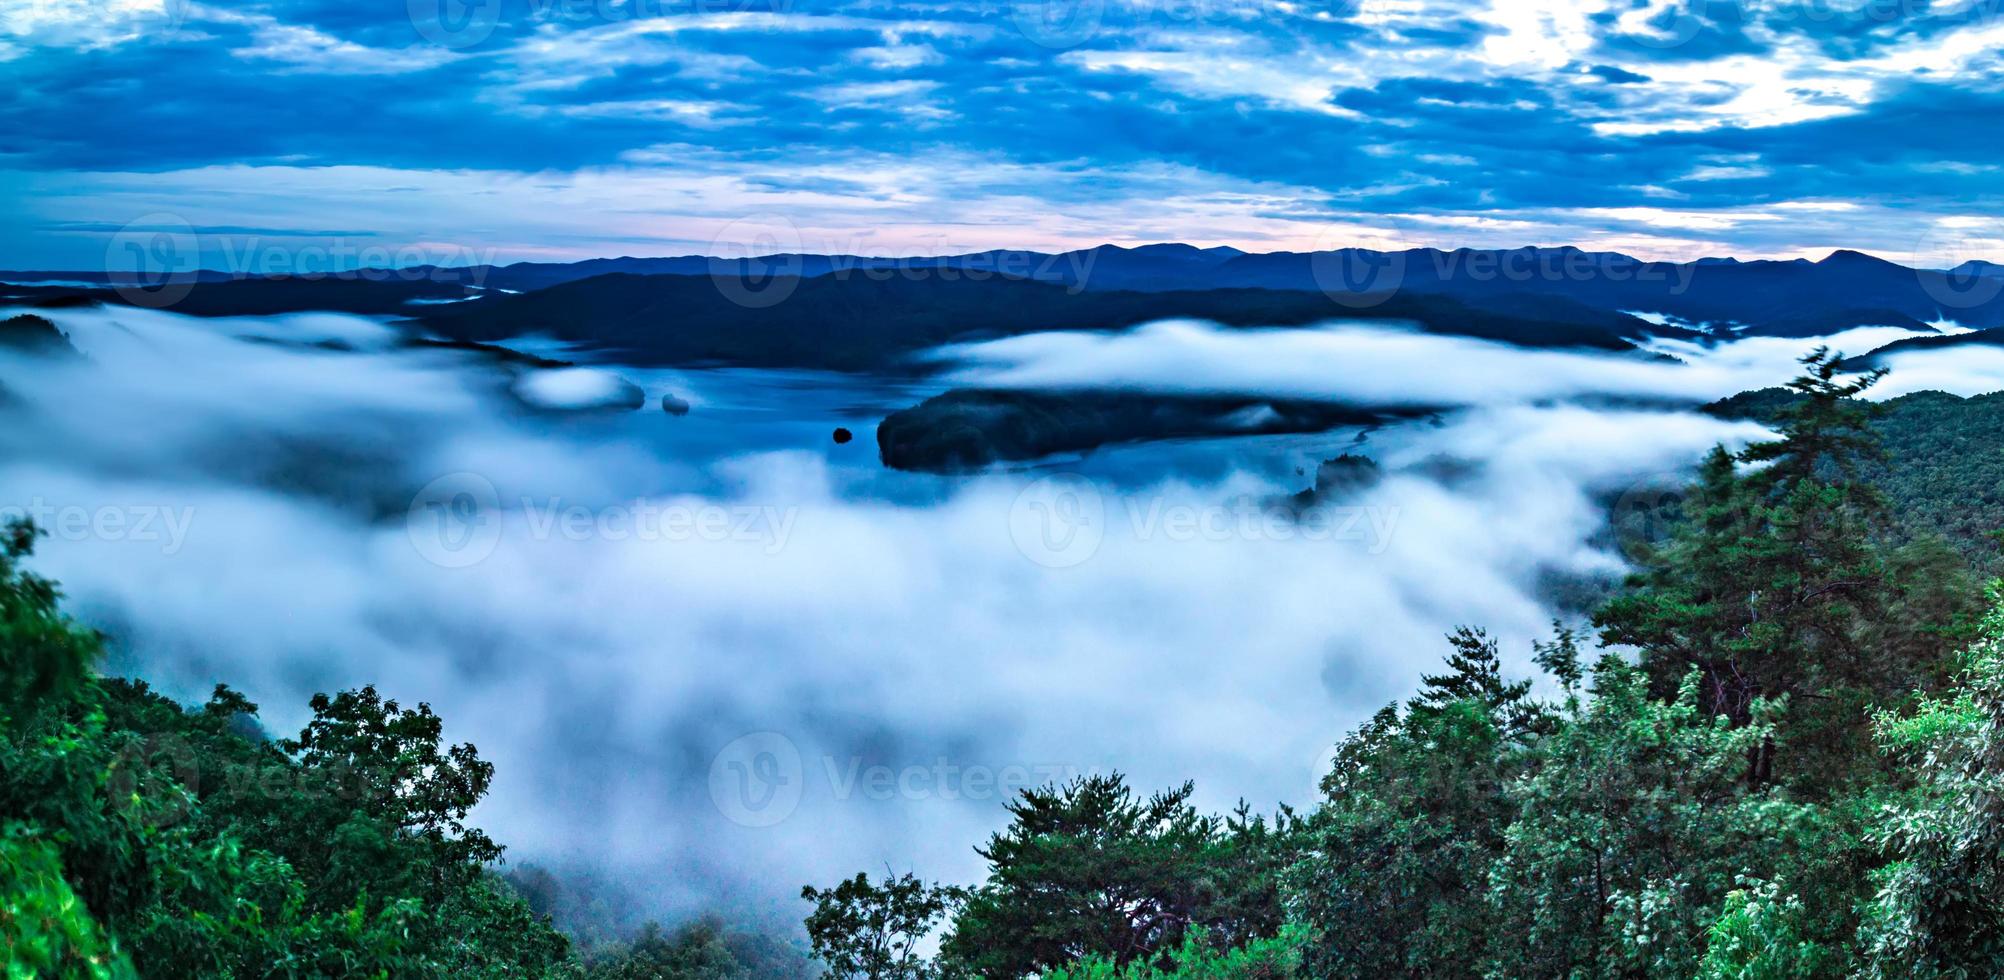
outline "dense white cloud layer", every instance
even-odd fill
[[[246,689],[278,731],[295,725],[310,692],[371,682],[403,700],[427,700],[500,768],[493,798],[477,815],[522,860],[595,869],[671,911],[717,906],[797,916],[796,887],[887,864],[955,881],[979,872],[971,847],[1003,819],[1000,799],[1026,782],[1116,768],[1151,788],[1195,777],[1207,806],[1309,802],[1329,744],[1437,663],[1443,631],[1464,623],[1491,627],[1517,670],[1554,613],[1550,583],[1615,575],[1621,562],[1600,536],[1609,497],[1761,431],[1676,408],[1593,408],[1572,399],[1583,392],[1706,397],[1781,379],[1799,342],[1734,344],[1686,368],[1350,330],[1245,332],[1244,348],[1192,362],[1191,347],[1227,342],[1192,324],[1107,338],[1041,337],[972,353],[1034,367],[1072,343],[1098,344],[1099,382],[1187,386],[1287,394],[1310,389],[1360,396],[1433,386],[1444,373],[1471,395],[1439,424],[1231,447],[1226,467],[1188,468],[1174,447],[1107,452],[1070,477],[1062,465],[951,481],[884,474],[863,446],[830,447],[826,425],[849,405],[897,397],[751,372],[632,374],[656,396],[665,385],[698,403],[686,419],[655,411],[572,419],[518,413],[504,397],[500,369],[456,353],[396,351],[383,327],[347,316],[205,321],[124,309],[55,313],[90,359],[63,368],[0,360],[0,377],[35,413],[0,427],[0,507],[42,510],[54,530],[36,565],[64,582],[79,613],[116,637],[113,670],[140,672],[177,696],[198,700],[219,679]],[[1315,460],[1349,449],[1374,455],[1389,475],[1318,525],[1281,522],[1250,502],[1299,489]],[[779,782],[741,782],[747,749],[778,749]],[[492,496],[467,520],[437,486]],[[1535,370],[1552,379],[1543,387],[1493,382]],[[1303,365],[1280,373],[1246,366],[1283,355]],[[355,350],[340,354],[298,344],[337,337]],[[786,787],[775,803],[740,795]],[[1345,369],[1336,337],[1362,358]]]
[[[1676,362],[1595,352],[1521,348],[1508,344],[1410,332],[1378,323],[1332,324],[1310,329],[1231,329],[1196,321],[1161,321],[1114,333],[1047,332],[950,347],[938,355],[956,368],[949,376],[961,383],[1003,388],[1070,388],[1104,386],[1188,393],[1244,393],[1410,407],[1461,407],[1595,397],[1636,397],[1690,403],[1777,384],[1791,376],[1795,360],[1816,343],[1827,343],[1840,353],[1863,354],[1914,334],[1899,328],[1859,328],[1816,341],[1794,338],[1750,337],[1722,344],[1654,340],[1649,347],[1682,359]],[[1934,388],[1969,395],[1993,390],[2004,371],[2004,351],[1988,347],[1902,353],[1893,357],[1894,381],[1873,392],[1875,398]]]

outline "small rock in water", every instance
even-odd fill
[[[660,397],[661,408],[670,415],[679,417],[687,415],[690,411],[691,407],[687,401],[671,393],[665,393]]]
[[[846,444],[852,440],[853,436],[850,430],[844,427],[837,427],[833,433],[833,441],[837,444]]]

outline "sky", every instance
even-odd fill
[[[0,0],[0,269],[100,269],[165,230],[194,245],[203,267],[250,273],[326,267],[801,250],[892,255],[1178,241],[1264,251],[1343,247],[1578,245],[1658,258],[1811,256],[1845,246],[1932,268],[2003,257],[2004,0],[416,0],[392,4],[336,0]]]

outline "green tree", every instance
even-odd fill
[[[1574,703],[1561,725],[1538,747],[1534,766],[1508,787],[1516,815],[1504,832],[1502,852],[1490,871],[1488,893],[1493,915],[1489,971],[1498,976],[1584,976],[1691,977],[1704,951],[1704,938],[1737,880],[1783,859],[1794,847],[1803,813],[1772,788],[1750,789],[1742,778],[1748,751],[1773,736],[1773,708],[1759,701],[1749,706],[1750,720],[1739,727],[1700,708],[1701,675],[1694,669],[1670,701],[1656,700],[1642,671],[1608,654],[1592,670],[1590,700]]]
[[[657,924],[649,923],[632,943],[620,950],[593,963],[587,974],[590,980],[752,980],[753,976],[727,945],[723,925],[714,921],[700,920],[670,934]]]
[[[298,976],[498,977],[558,975],[571,968],[566,940],[498,881],[487,865],[499,849],[458,821],[485,790],[491,772],[469,747],[438,748],[440,725],[427,709],[407,713],[365,691],[315,699],[316,717],[297,741],[274,744],[257,730],[254,704],[223,687],[203,707],[188,711],[139,684],[95,678],[100,639],[63,616],[54,585],[21,569],[36,536],[26,525],[14,525],[0,548],[0,821],[7,829],[0,906],[23,913],[7,922],[10,958],[44,973],[81,976],[118,968],[121,951],[154,976]]]
[[[1330,975],[1303,971],[1303,951],[1308,943],[1308,932],[1298,925],[1285,927],[1276,937],[1252,940],[1243,946],[1219,949],[1198,930],[1187,933],[1182,944],[1166,953],[1165,962],[1137,961],[1123,966],[1106,957],[1092,957],[1072,965],[1060,967],[1044,974],[1042,980],[1289,980],[1299,977]]]
[[[1785,723],[1796,758],[1786,773],[1776,773],[1774,739],[1750,748],[1746,776],[1756,783],[1789,776],[1800,790],[1841,786],[1854,758],[1870,753],[1864,714],[1870,704],[1926,684],[1955,640],[1973,588],[1951,557],[1935,549],[1894,550],[1881,495],[1857,476],[1861,467],[1883,455],[1868,424],[1873,409],[1857,399],[1881,379],[1883,371],[1844,378],[1839,356],[1821,348],[1802,360],[1807,370],[1789,386],[1795,397],[1776,413],[1779,438],[1755,443],[1736,455],[1718,449],[1705,461],[1684,505],[1684,520],[1671,540],[1653,555],[1625,593],[1606,604],[1594,617],[1606,643],[1638,647],[1659,696],[1669,696],[1695,668],[1703,710],[1748,725],[1757,700],[1787,697],[1793,706]]]
[[[88,681],[89,670],[99,653],[99,638],[64,615],[59,607],[60,593],[55,584],[20,567],[31,554],[38,531],[27,521],[13,521],[0,530],[0,659],[0,709],[15,728],[32,725],[38,712],[71,696]]]
[[[1843,961],[1831,949],[1804,936],[1807,914],[1800,897],[1782,893],[1776,882],[1748,880],[1727,895],[1724,910],[1708,931],[1706,953],[1697,973],[1700,980],[1788,980],[1843,975],[1835,967]]]
[[[937,974],[937,967],[919,952],[920,943],[964,900],[959,889],[927,884],[910,874],[886,876],[881,884],[873,884],[866,874],[860,873],[825,890],[804,886],[801,897],[815,906],[804,922],[814,953],[834,978],[866,978],[870,980],[915,980]]]
[[[31,829],[17,824],[0,829],[0,952],[4,952],[10,980],[30,980],[37,977],[90,978],[94,980],[120,980],[137,977],[128,959],[90,916],[61,873],[59,853],[52,844],[38,839]]]
[[[1463,629],[1450,636],[1449,671],[1425,677],[1423,690],[1403,710],[1389,706],[1339,746],[1332,771],[1322,782],[1326,801],[1307,821],[1302,857],[1289,874],[1300,916],[1321,934],[1305,953],[1315,976],[1472,976],[1480,967],[1493,926],[1483,897],[1490,867],[1500,853],[1513,808],[1503,786],[1520,768],[1527,743],[1552,725],[1549,713],[1529,698],[1529,682],[1505,682],[1495,642],[1478,631]],[[1572,651],[1572,634],[1563,632],[1559,644]]]
[[[1884,808],[1874,838],[1893,860],[1876,876],[1879,889],[1868,911],[1863,931],[1870,970],[1875,976],[1980,977],[2004,975],[2004,660],[2004,591],[1992,586],[1992,611],[1984,620],[1980,637],[1967,651],[1957,686],[1942,697],[1925,699],[1911,715],[1880,711],[1874,725],[1884,751],[1916,772],[1919,784]]]
[[[991,863],[987,882],[970,892],[944,943],[944,954],[954,965],[987,977],[1019,977],[1098,955],[1122,966],[1180,946],[1191,929],[1199,929],[1223,948],[1276,934],[1283,923],[1277,878],[1284,861],[1248,856],[1247,849],[1279,848],[1286,838],[1262,819],[1230,822],[1201,814],[1190,804],[1191,783],[1141,800],[1117,775],[1083,777],[1063,786],[1027,790],[1009,807],[1013,823],[977,851]],[[1265,869],[1269,876],[1243,874],[1247,868]]]

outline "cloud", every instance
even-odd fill
[[[1463,407],[1587,398],[1636,397],[1695,404],[1786,381],[1794,375],[1795,360],[1818,341],[1758,336],[1710,346],[1659,340],[1650,345],[1683,361],[1596,352],[1524,348],[1502,343],[1420,333],[1374,323],[1333,323],[1310,329],[1233,329],[1199,321],[1169,320],[1111,333],[1045,332],[950,347],[938,352],[956,383],[1003,388],[1061,388],[1102,387],[1191,394],[1241,394],[1333,401],[1370,406]],[[1968,361],[1968,351],[1906,353],[1893,362],[1896,371],[1954,383],[1935,385],[1959,394],[1993,391],[1999,374],[1945,368]],[[1898,328],[1862,328],[1825,339],[1838,351],[1861,354],[1915,334]]]
[[[0,237],[0,268],[101,269],[124,226],[171,216],[198,229],[299,229],[303,234],[201,234],[204,266],[244,272],[232,254],[305,252],[329,237],[315,226],[349,230],[350,247],[417,248],[417,260],[461,265],[470,261],[573,260],[613,254],[672,255],[711,251],[732,224],[790,225],[802,251],[857,254],[953,254],[1007,246],[1057,250],[1175,240],[1264,251],[1442,243],[1473,247],[1515,247],[1527,242],[1566,243],[1653,259],[1687,260],[1733,252],[1737,242],[1758,241],[1775,256],[1822,258],[1836,242],[1918,266],[1950,267],[1974,258],[2004,259],[1989,232],[1935,228],[1982,212],[1913,210],[1827,198],[1705,210],[1679,199],[1672,207],[1600,209],[1375,210],[1376,198],[1328,199],[1299,184],[1238,179],[1173,163],[1139,162],[1107,175],[1087,158],[1026,165],[1009,158],[956,152],[866,153],[793,147],[749,156],[691,140],[634,149],[620,165],[531,174],[503,170],[229,165],[154,173],[51,174],[0,171],[0,188],[28,212],[12,238]],[[757,119],[735,106],[614,104],[581,108],[630,125],[648,125],[656,112],[706,134],[756,131]],[[1484,171],[1449,161],[1457,172]]]
[[[1964,123],[1996,114],[1997,21],[1986,5],[1707,5],[1580,0],[1542,7],[1393,0],[1329,6],[1250,3],[1096,5],[1097,17],[1044,24],[1039,3],[986,10],[813,3],[723,11],[664,4],[542,6],[533,18],[508,5],[477,37],[430,38],[438,26],[396,11],[292,0],[247,13],[203,4],[116,4],[105,17],[69,17],[42,3],[0,12],[17,98],[0,107],[0,151],[22,180],[115,183],[129,171],[194,173],[245,162],[569,178],[643,159],[654,147],[698,144],[735,173],[772,169],[779,146],[806,160],[986,160],[1024,169],[1063,167],[1100,182],[1147,164],[1203,175],[1198,190],[1256,185],[1284,189],[1283,218],[1352,211],[1535,223],[1538,230],[1476,237],[1462,224],[1420,230],[1441,246],[1628,241],[1653,255],[1789,256],[1854,246],[1900,255],[1937,216],[1994,212],[2004,201],[1985,169],[2002,148],[1993,129]],[[1316,238],[1275,224],[1249,200],[1226,226],[1195,213],[1160,222],[1141,199],[1089,220],[1144,236],[1242,245]],[[1666,201],[1700,216],[1799,200],[1844,201],[1862,212],[1850,223],[1646,231],[1617,216]],[[890,224],[854,199],[844,234],[917,238],[997,193],[967,182]],[[494,199],[478,209],[431,197],[403,204],[439,237],[475,240],[530,208],[522,199]],[[73,246],[28,224],[0,240],[0,267]],[[297,208],[344,228],[338,189],[292,188]],[[1035,202],[1062,212],[1082,198],[1077,180],[1034,188]],[[244,188],[232,224],[258,224],[264,189]],[[828,195],[801,194],[780,203],[789,213],[820,210]],[[982,233],[974,247],[1024,245],[1004,227]],[[74,217],[36,199],[23,206],[42,223]],[[701,241],[699,229],[664,217],[665,237]],[[613,234],[580,250],[615,252],[627,240]]]
[[[848,55],[850,59],[861,61],[881,70],[893,71],[940,65],[946,61],[945,57],[932,44],[897,44],[853,49]]]
[[[429,70],[459,59],[461,55],[442,47],[417,45],[396,49],[376,48],[335,37],[309,27],[286,24],[258,15],[211,15],[220,22],[246,24],[253,29],[253,42],[232,52],[240,58],[281,63],[287,73],[338,75],[401,75]]]

